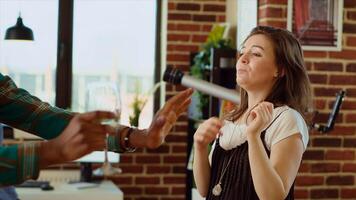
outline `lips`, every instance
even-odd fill
[[[237,73],[246,73],[248,71],[244,69],[239,68],[241,69],[237,69]]]

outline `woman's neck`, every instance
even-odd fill
[[[266,93],[268,92],[248,92],[248,110],[252,109],[255,106],[259,103],[265,100],[268,94]]]

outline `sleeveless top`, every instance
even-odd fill
[[[219,144],[219,139],[217,139],[215,148],[212,157],[212,161],[209,191],[207,195],[206,200],[259,200],[256,192],[254,188],[251,172],[248,154],[248,143],[247,141],[233,149],[227,151],[222,148]],[[222,172],[228,163],[229,159],[232,155],[233,157],[221,181],[222,193],[218,196],[213,195],[212,191],[214,187],[218,183]],[[293,183],[287,196],[284,200],[294,200],[294,183]],[[266,131],[261,132],[261,138],[263,142],[264,148],[269,158],[270,156],[270,152],[267,147],[264,139]]]

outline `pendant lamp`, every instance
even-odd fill
[[[33,31],[29,28],[24,25],[21,16],[21,13],[17,19],[17,24],[7,29],[5,36],[5,40],[28,40],[32,41],[34,40]]]

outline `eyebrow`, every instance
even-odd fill
[[[263,50],[265,49],[261,46],[257,45],[252,45],[252,47],[250,48],[257,47],[255,48],[259,48]],[[239,50],[243,50],[245,47],[246,46],[241,46],[243,47]]]

